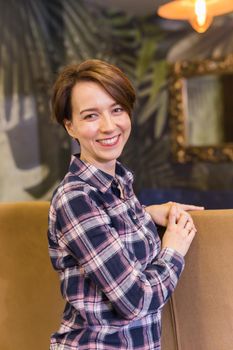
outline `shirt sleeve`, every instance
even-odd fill
[[[162,307],[174,289],[184,265],[183,257],[171,249],[167,248],[163,249],[152,263],[143,271],[140,263],[131,252],[126,249],[116,229],[111,226],[111,222],[109,217],[105,211],[95,205],[86,193],[78,192],[65,193],[61,195],[56,207],[58,224],[60,228],[58,238],[59,245],[64,249],[68,250],[81,266],[90,279],[103,291],[118,313],[124,318],[130,320],[142,317],[157,310]]]

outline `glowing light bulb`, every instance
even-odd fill
[[[197,22],[200,27],[204,26],[205,22],[206,22],[207,16],[206,1],[204,0],[196,0],[195,3],[195,14],[197,18],[196,17]]]
[[[203,33],[208,29],[212,22],[213,18],[207,14],[207,11],[206,0],[195,0],[194,7],[194,17],[191,19],[189,21],[193,28],[199,33]]]

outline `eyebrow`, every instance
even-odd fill
[[[84,109],[80,111],[80,114],[87,112],[99,111],[98,110],[98,108],[93,107],[89,107],[91,108]],[[115,102],[113,103],[109,106],[111,108],[115,106],[120,105],[120,103]]]

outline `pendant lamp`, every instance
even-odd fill
[[[162,17],[167,19],[180,20],[188,20],[193,28],[195,30],[199,33],[205,32],[209,27],[213,21],[213,17],[226,14],[233,11],[233,0],[175,0],[163,5],[158,8],[158,15]]]

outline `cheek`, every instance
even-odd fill
[[[129,133],[130,135],[131,129],[131,121],[129,117],[125,119],[123,125],[123,129]]]
[[[90,123],[89,125],[86,125],[80,128],[78,133],[80,138],[91,139],[89,138],[95,137],[95,136],[97,133],[98,129],[94,123]]]

